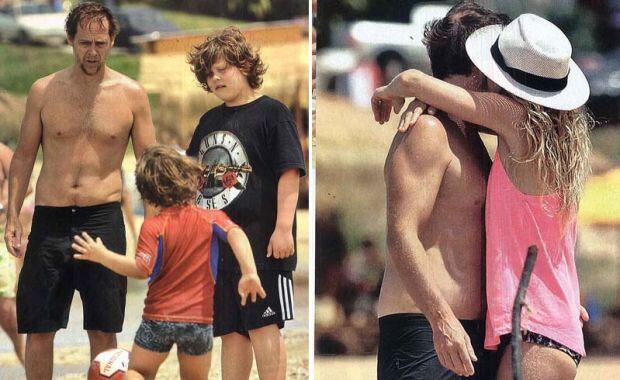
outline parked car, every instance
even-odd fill
[[[56,12],[47,4],[24,3],[19,5],[6,7],[1,12],[14,18],[19,27],[19,31],[16,40],[22,43],[40,43],[58,45],[62,44],[66,41],[65,24],[67,13],[63,12]]]
[[[431,20],[444,17],[451,5],[440,3],[423,3],[414,6],[411,11],[409,23],[361,21],[352,23],[348,26],[345,39],[350,47],[357,52],[361,61],[373,61],[377,63],[381,71],[384,83],[388,82],[401,71],[408,68],[416,68],[426,72],[430,72],[430,64],[427,52],[422,42],[424,27]]]
[[[13,17],[6,14],[0,13],[0,42],[17,40],[20,31],[20,27],[16,20]]]
[[[134,51],[138,49],[136,42],[136,37],[140,37],[153,39],[157,39],[163,33],[168,33],[179,32],[178,28],[167,20],[160,11],[151,8],[141,7],[132,7],[128,8],[117,9],[115,13],[120,24],[121,29],[115,40],[115,46],[126,47]]]
[[[430,21],[444,17],[451,6],[444,3],[422,3],[414,6],[409,13],[409,23],[362,21],[332,26],[330,37],[332,45],[326,48],[321,48],[317,56],[317,88],[322,91],[330,91],[349,98],[353,103],[362,106],[368,106],[374,88],[387,83],[399,73],[408,68],[415,68],[430,74],[430,62],[427,51],[422,42],[424,27]]]

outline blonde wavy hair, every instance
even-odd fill
[[[590,169],[589,160],[591,149],[591,144],[589,134],[595,123],[591,115],[585,107],[569,111],[561,111],[547,108],[513,96],[511,96],[524,106],[527,112],[526,118],[518,126],[527,139],[528,145],[528,151],[524,157],[516,158],[516,162],[535,162],[548,189],[552,192],[559,194],[561,201],[561,211],[578,205]]]
[[[142,197],[146,201],[159,207],[169,207],[188,204],[192,203],[197,191],[199,179],[202,173],[202,166],[192,158],[182,155],[172,147],[156,144],[146,149],[138,161],[136,167],[136,185]]]

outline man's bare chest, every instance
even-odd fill
[[[453,157],[449,165],[444,174],[442,186],[441,196],[445,202],[452,202],[460,205],[466,207],[472,206],[477,207],[484,205],[488,175],[490,164],[488,155],[480,142],[480,145],[467,142],[459,141],[459,144],[451,144],[451,148]]]
[[[111,140],[127,138],[133,124],[133,112],[122,94],[109,91],[102,91],[96,94],[88,93],[79,93],[68,91],[58,91],[49,95],[45,101],[41,113],[41,118],[44,138],[63,139],[85,136],[98,139]]]

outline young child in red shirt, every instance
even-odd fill
[[[213,301],[220,240],[226,241],[230,246],[241,268],[242,274],[237,290],[244,305],[249,296],[254,303],[259,295],[262,299],[266,296],[257,273],[250,245],[244,232],[221,211],[205,210],[196,206],[193,201],[202,171],[201,166],[189,157],[184,157],[172,148],[157,145],[147,149],[138,162],[136,170],[136,184],[145,202],[161,209],[159,215],[145,220],[141,228],[135,259],[123,256],[107,250],[100,238],[90,236],[85,232],[80,236],[75,236],[73,247],[77,253],[75,259],[96,262],[122,275],[137,278],[149,278],[149,286],[143,314],[143,320],[137,332],[131,353],[127,379],[153,379],[160,365],[166,358],[173,344],[177,344],[181,378],[194,379],[207,379],[210,365],[213,336]]]

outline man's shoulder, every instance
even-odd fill
[[[384,170],[386,174],[393,170],[400,170],[404,168],[411,169],[415,166],[420,168],[425,167],[446,166],[450,160],[450,148],[448,140],[448,134],[446,130],[445,119],[430,115],[422,115],[413,126],[410,127],[406,133],[397,133],[394,138],[387,157]]]
[[[409,128],[407,132],[403,133],[398,133],[395,137],[393,143],[393,148],[404,148],[408,154],[435,153],[449,148],[448,139],[448,134],[446,128],[445,120],[435,116],[426,114],[420,116],[414,125]]]
[[[35,81],[32,85],[30,90],[29,95],[42,95],[55,80],[57,82],[66,80],[67,74],[66,70],[61,70],[56,72],[40,78]]]
[[[110,84],[121,87],[124,90],[134,94],[146,93],[144,88],[138,81],[133,79],[126,75],[112,69],[108,69],[108,80]]]

